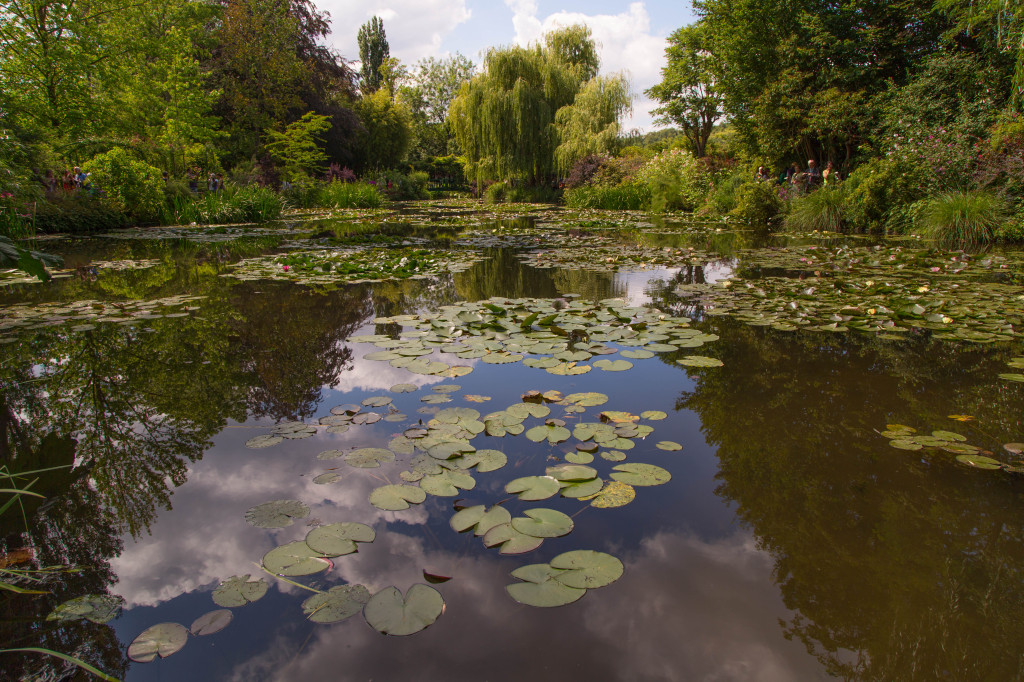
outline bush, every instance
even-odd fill
[[[579,160],[575,163],[566,177],[564,184],[567,189],[573,189],[591,183],[602,166],[609,158],[603,155],[593,154],[585,157]]]
[[[926,203],[921,215],[921,225],[926,235],[934,239],[944,248],[970,249],[989,244],[994,240],[996,230],[1004,223],[1006,217],[1005,204],[995,195],[988,192],[951,192],[929,199]]]
[[[921,183],[915,167],[907,167],[895,160],[874,158],[855,169],[844,183],[846,190],[844,212],[848,223],[853,230],[864,232],[880,232],[893,229],[895,216],[923,195],[919,187]]]
[[[252,185],[241,189],[227,188],[220,192],[213,192],[197,196],[176,198],[166,205],[160,213],[160,223],[165,224],[218,224],[263,222],[278,218],[284,208],[284,201],[278,193],[268,188]]]
[[[430,198],[427,186],[430,178],[426,172],[414,171],[408,174],[393,170],[389,170],[377,174],[370,180],[370,184],[376,186],[378,190],[386,194],[389,199],[399,201],[407,200],[426,199]]]
[[[656,211],[671,210],[679,210],[692,211],[702,204],[711,188],[710,175],[705,165],[688,152],[676,149],[661,153],[646,163],[636,174],[635,179],[649,184],[651,192],[651,208]]]
[[[1019,205],[1011,218],[997,228],[994,235],[996,240],[1004,242],[1024,243],[1024,205]]]
[[[843,184],[827,186],[795,199],[791,203],[789,214],[784,218],[787,230],[796,231],[843,232],[846,227],[844,207],[845,188]]]
[[[90,183],[101,192],[104,199],[111,207],[141,221],[152,220],[159,214],[164,197],[164,184],[160,170],[141,161],[132,153],[122,148],[115,148],[105,153],[99,154],[83,165],[83,170],[90,174]]]
[[[708,203],[719,215],[725,215],[737,208],[738,200],[737,190],[754,174],[744,171],[727,175],[715,184],[714,188],[708,196]]]
[[[123,212],[82,191],[77,191],[69,193],[59,192],[48,195],[47,200],[36,204],[35,226],[36,232],[49,234],[58,233],[81,234],[99,232],[126,227],[130,225],[129,217]]]
[[[783,204],[777,194],[774,182],[768,181],[752,181],[741,184],[735,193],[736,204],[729,214],[743,222],[756,225],[767,225],[782,212]]]
[[[566,205],[570,208],[581,209],[640,210],[648,208],[651,202],[651,190],[648,185],[637,183],[625,183],[617,186],[611,187],[596,185],[586,185],[565,191],[564,197]]]
[[[503,202],[505,198],[507,187],[505,182],[495,182],[487,187],[484,194],[484,201],[489,204],[495,204]]]

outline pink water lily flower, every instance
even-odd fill
[[[286,265],[284,265],[283,268],[284,271],[288,271],[290,268],[290,266]]]
[[[936,266],[935,267],[931,267],[930,270],[933,272],[939,272],[941,268]]]

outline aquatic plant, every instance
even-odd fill
[[[786,230],[801,232],[844,232],[846,225],[844,203],[845,191],[843,184],[828,186],[795,199],[791,203],[790,211],[785,218]]]
[[[925,234],[934,239],[943,247],[959,249],[975,249],[993,242],[996,229],[1003,223],[1006,217],[1005,205],[996,195],[981,191],[968,192],[954,191],[937,196],[926,203],[922,212],[920,219]]]

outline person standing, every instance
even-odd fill
[[[838,180],[838,176],[834,168],[833,162],[829,161],[825,169],[822,173],[822,180],[823,186],[828,186],[831,180],[834,184],[834,182]]]
[[[811,191],[821,184],[822,178],[821,170],[817,166],[815,160],[811,159],[808,162],[808,169],[805,175],[806,189],[807,191]]]

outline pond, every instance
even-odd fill
[[[938,252],[925,243],[810,234],[783,238],[693,218],[532,207],[488,210],[467,202],[441,201],[375,211],[337,211],[261,226],[161,228],[43,242],[39,248],[64,255],[67,269],[45,284],[0,277],[2,463],[12,472],[35,470],[29,496],[1,514],[0,581],[44,595],[0,591],[2,648],[43,647],[73,656],[125,680],[459,680],[584,679],[615,680],[1004,680],[1024,678],[1024,461],[1024,253],[998,250],[978,255]],[[1,654],[5,679],[63,679],[64,662],[34,652]]]

